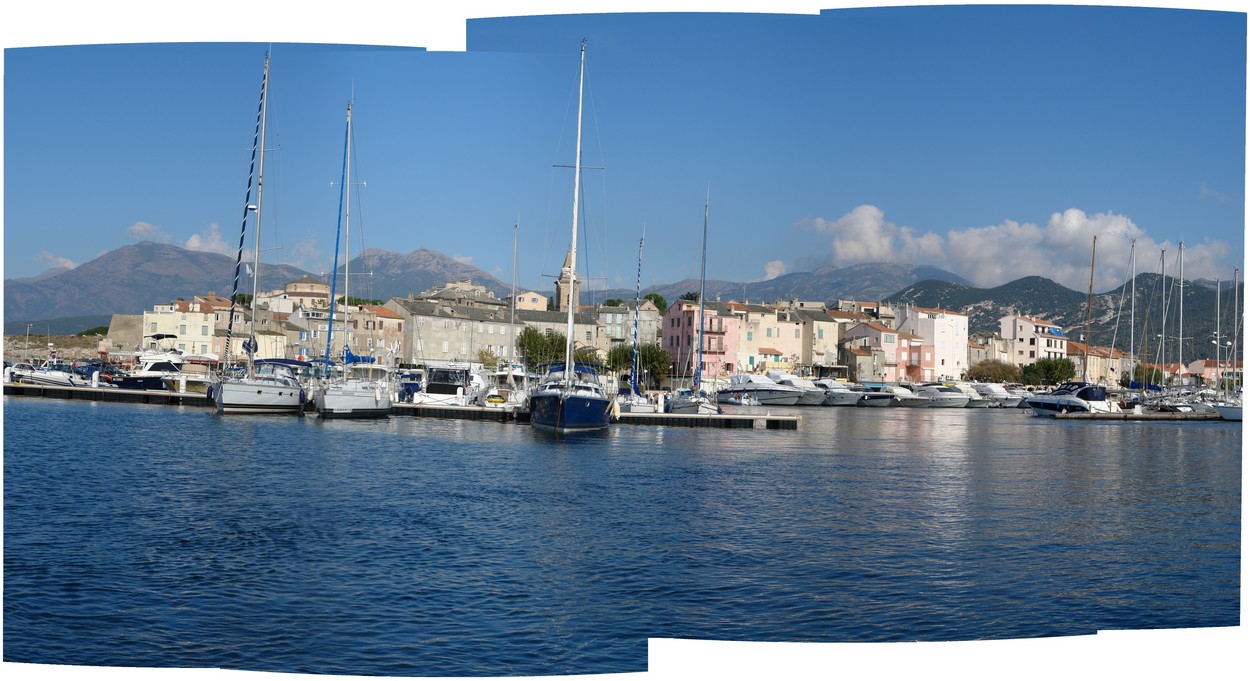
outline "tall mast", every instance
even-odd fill
[[[1216,387],[1217,395],[1221,395],[1223,391],[1221,383],[1219,379],[1221,363],[1221,340],[1220,333],[1221,329],[1220,308],[1221,281],[1217,278],[1216,283],[1216,326],[1215,335],[1216,357],[1216,379],[1217,383]]]
[[[578,108],[573,203],[572,232],[570,256],[568,304],[566,330],[566,357],[564,379],[566,389],[571,388],[574,365],[574,314],[576,303],[574,293],[576,289],[576,255],[578,216],[578,204],[580,189],[580,168],[582,139],[583,93],[584,86],[585,40],[583,40],[580,52]]]
[[[639,243],[638,266],[636,286],[635,315],[632,336],[633,354],[631,368],[631,394],[635,395],[639,394],[638,386],[637,382],[639,366],[638,344],[637,340],[639,320],[640,301],[641,271],[643,248],[645,237],[645,225],[644,232]]]
[[[258,153],[257,195],[254,237],[253,288],[251,304],[250,342],[252,346],[252,351],[248,353],[248,377],[254,377],[254,354],[258,351],[255,327],[256,327],[257,301],[259,278],[260,246],[263,204],[263,183],[266,129],[267,123],[267,80],[269,59],[267,54],[265,72],[266,86],[262,89],[261,118]]]
[[[351,105],[350,100],[347,106],[347,121],[345,129],[344,154],[341,172],[340,195],[340,209],[337,214],[336,241],[334,253],[334,267],[332,271],[332,288],[330,300],[329,319],[325,357],[326,376],[328,377],[331,364],[334,317],[336,309],[338,260],[340,252],[339,237],[342,231],[344,215],[343,207],[345,201],[351,200],[348,192],[349,172],[349,159],[351,131]]]
[[[1184,243],[1180,240],[1178,253],[1179,267],[1179,292],[1178,315],[1178,343],[1177,347],[1178,369],[1177,371],[1178,375],[1183,371],[1183,344],[1184,340],[1183,331],[1183,303],[1184,299],[1183,294],[1184,286],[1183,259]]]
[[[1091,252],[1091,269],[1089,289],[1087,304],[1087,327],[1085,336],[1083,366],[1083,380],[1088,381],[1088,372],[1089,350],[1092,340],[1091,329],[1092,331],[1092,295],[1094,276],[1096,245],[1097,238],[1094,234]]]
[[[1136,297],[1135,286],[1136,282],[1135,247],[1135,238],[1131,246],[1130,253],[1132,280],[1130,314],[1130,351],[1129,355],[1130,359],[1129,374],[1130,386],[1135,374],[1136,363],[1135,344],[1135,307]]]
[[[702,246],[699,299],[699,316],[697,344],[697,361],[694,373],[693,390],[693,397],[698,398],[701,385],[701,376],[703,352],[704,320],[704,308],[706,247],[708,214],[710,201],[710,188],[705,201],[705,207],[702,240]]]
[[[1238,389],[1242,372],[1237,369],[1236,365],[1237,351],[1239,347],[1240,339],[1240,333],[1242,326],[1242,316],[1238,309],[1239,299],[1239,291],[1238,287],[1239,275],[1239,270],[1235,268],[1234,275],[1234,282],[1233,286],[1234,292],[1234,333],[1232,350],[1230,360],[1230,369],[1232,376],[1237,378],[1230,387]]]
[[[254,208],[250,201],[253,175],[256,165],[258,147],[264,147],[259,142],[264,121],[269,65],[269,53],[265,57],[260,98],[256,120],[251,158],[245,194],[244,208],[238,245],[231,298],[231,305],[227,325],[227,332],[224,356],[221,367],[224,375],[225,369],[230,364],[234,320],[246,232],[246,227],[250,213]]]
[[[350,219],[351,175],[351,144],[353,135],[352,124],[352,103],[350,99],[347,105],[347,138],[346,142],[344,192],[345,190],[344,214],[344,324],[342,341],[345,373],[349,355],[349,330],[348,319],[350,308],[349,300],[350,272],[349,268],[350,260]],[[332,327],[334,321],[332,317],[330,321]]]
[[[509,331],[508,360],[508,374],[509,384],[515,388],[515,382],[513,374],[515,336],[515,316],[517,300],[516,292],[517,262],[517,239],[519,224],[519,218],[514,224],[514,237],[512,271],[512,296]]]

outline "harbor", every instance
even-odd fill
[[[205,395],[197,393],[151,390],[131,390],[115,388],[66,386],[51,386],[15,383],[4,383],[3,391],[4,396],[151,404],[214,408],[216,403]],[[656,425],[713,428],[753,428],[771,430],[796,430],[801,417],[794,415],[725,414],[705,415],[625,412],[618,415],[614,422],[629,425]],[[424,404],[392,402],[389,414],[395,416],[525,423],[529,423],[529,414],[522,410],[495,407]],[[305,409],[311,417],[317,411]]]

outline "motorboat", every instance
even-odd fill
[[[666,411],[675,414],[687,414],[710,415],[722,413],[722,411],[712,396],[703,389],[696,391],[690,388],[676,390],[666,404]]]
[[[976,383],[971,386],[978,394],[989,402],[988,406],[1002,408],[1014,408],[1024,399],[1023,395],[1014,394],[1008,391],[1004,385],[997,383]]]
[[[167,347],[145,351],[136,358],[135,369],[113,377],[112,383],[119,388],[130,390],[163,391],[168,390],[164,380],[168,375],[176,376],[181,370],[185,362],[183,353],[175,349]],[[158,334],[152,337],[160,341],[176,338],[172,335]]]
[[[813,384],[824,389],[826,394],[823,406],[855,406],[859,401],[863,393],[869,391],[866,387],[826,378],[814,380]]]
[[[1042,416],[1071,413],[1116,413],[1122,411],[1117,403],[1107,398],[1107,387],[1082,381],[1071,381],[1062,384],[1048,394],[1035,395],[1027,400],[1029,407],[1033,409],[1035,415]]]
[[[423,404],[449,406],[468,406],[478,401],[478,396],[486,393],[486,386],[479,376],[471,371],[468,365],[450,365],[441,367],[430,366],[425,369],[424,380],[420,391],[411,395],[411,402],[415,404]]]
[[[765,375],[780,385],[790,386],[803,391],[796,404],[800,406],[811,406],[823,404],[827,396],[826,389],[816,386],[812,380],[799,377],[791,373],[779,370],[769,370]]]
[[[892,396],[892,406],[905,407],[926,407],[933,406],[932,401],[926,396],[917,393],[906,386],[898,385],[888,385],[881,388],[882,392],[889,392]]]
[[[968,397],[968,401],[965,405],[966,408],[985,408],[990,406],[991,402],[989,398],[980,394],[972,385],[966,382],[960,381],[948,385],[957,389],[963,394]]]
[[[867,407],[919,406],[922,406],[910,401],[906,404],[896,403],[895,399],[896,393],[892,390],[893,386],[880,386],[876,387],[866,386],[862,386],[867,389],[861,391],[856,406]],[[927,399],[923,404],[927,407]],[[910,390],[906,392],[910,395]]]
[[[781,406],[791,406],[797,404],[803,394],[802,390],[793,386],[782,385],[765,375],[755,374],[735,374],[730,377],[729,384],[716,390],[717,402],[734,404],[745,397],[751,397],[758,405]]]
[[[20,363],[9,368],[11,382],[27,384],[60,387],[74,387],[91,386],[91,381],[74,372],[74,367],[69,363],[52,358],[45,361],[37,367],[28,363]]]
[[[928,383],[916,387],[915,394],[928,399],[930,408],[963,408],[968,404],[969,398],[958,388],[937,383]]]

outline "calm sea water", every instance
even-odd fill
[[[1023,410],[804,409],[797,432],[616,426],[606,433],[561,438],[520,425],[398,417],[379,422],[323,421],[314,417],[220,417],[205,409],[3,398],[4,481],[4,661],[102,666],[195,667],[360,675],[545,675],[644,671],[648,637],[821,642],[938,641],[1090,634],[1099,630],[1237,626],[1240,596],[1241,429],[1233,423],[1070,423],[1029,417]]]

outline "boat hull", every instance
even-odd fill
[[[244,379],[237,381],[227,381],[215,386],[213,391],[218,413],[225,414],[298,414],[303,412],[305,394],[299,387],[268,382]]]
[[[389,393],[380,386],[369,384],[348,384],[331,384],[319,392],[315,399],[316,410],[321,418],[350,418],[361,419],[389,417],[392,405]]]
[[[1216,404],[1212,406],[1220,415],[1223,420],[1234,421],[1242,421],[1242,405],[1228,405]]]
[[[537,428],[561,432],[580,432],[606,429],[611,415],[613,401],[608,397],[585,395],[568,395],[555,391],[535,394],[530,400],[531,424]]]

